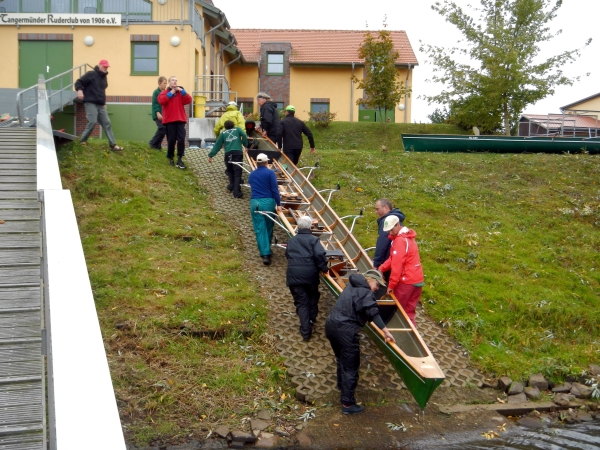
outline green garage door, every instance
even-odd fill
[[[47,79],[69,70],[73,67],[73,56],[72,41],[19,41],[19,88],[27,88],[37,84],[38,76],[40,73]],[[67,74],[62,79],[62,86],[67,86],[71,81],[71,75]],[[51,89],[61,89],[61,79],[52,82]]]
[[[107,107],[114,135],[117,140],[125,140],[149,142],[156,131],[156,125],[151,116],[151,104],[129,104],[125,105],[119,104],[108,104]]]

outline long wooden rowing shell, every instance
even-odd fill
[[[295,236],[297,219],[304,215],[310,216],[313,223],[311,230],[314,236],[318,236],[326,251],[329,265],[329,273],[321,277],[334,295],[339,296],[348,282],[348,277],[353,273],[362,273],[373,268],[372,261],[351,232],[355,222],[359,216],[348,216],[354,220],[350,230],[330,206],[323,196],[309,182],[310,173],[306,176],[269,140],[256,133],[249,138],[258,146],[245,152],[246,160],[245,169],[249,172],[256,168],[256,158],[259,153],[265,153],[271,161],[270,168],[275,171],[282,199],[282,211],[278,213],[262,213],[270,218],[291,236]],[[434,390],[446,379],[443,373],[421,337],[405,313],[397,299],[384,288],[377,295],[381,315],[396,340],[395,344],[386,342],[382,332],[374,323],[368,323],[363,330],[372,338],[390,361],[421,408],[425,407]]]

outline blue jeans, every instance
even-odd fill
[[[110,147],[116,146],[116,141],[112,131],[111,123],[105,105],[98,105],[93,103],[85,102],[84,105],[86,113],[87,125],[82,134],[80,140],[82,142],[86,142],[93,130],[97,122],[99,123],[104,131],[108,139]]]
[[[269,218],[253,211],[264,211],[275,212],[276,203],[273,198],[263,198],[259,199],[251,199],[250,206],[251,216],[257,244],[260,255],[262,257],[271,255],[271,250],[270,245],[273,233],[274,222]]]

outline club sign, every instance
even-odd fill
[[[121,14],[38,14],[16,13],[0,13],[0,25],[16,25],[20,26],[31,25],[56,26],[77,26],[81,25],[88,26],[121,26]]]

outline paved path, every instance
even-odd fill
[[[207,162],[207,150],[191,150],[187,150],[187,161],[204,187],[208,190],[215,210],[226,217],[229,223],[239,228],[243,235],[249,237],[244,242],[244,256],[247,268],[258,281],[263,295],[269,299],[271,332],[279,338],[278,351],[284,359],[289,375],[299,394],[314,399],[332,392],[336,387],[335,358],[324,332],[325,319],[336,301],[334,297],[322,283],[319,315],[310,341],[304,343],[298,330],[299,324],[291,295],[285,283],[286,260],[283,249],[273,248],[273,265],[264,266],[258,252],[251,223],[249,207],[249,188],[243,188],[244,199],[234,199],[226,189],[227,181],[222,160],[222,151],[211,164]],[[455,341],[449,337],[445,330],[436,324],[419,309],[417,316],[418,330],[447,377],[442,386],[453,386],[480,385],[484,377],[469,366],[469,361]],[[400,378],[376,345],[363,335],[361,339],[361,363],[359,389],[379,390],[384,389],[402,389],[403,385]],[[279,241],[285,243],[289,237],[277,227],[275,234]]]
[[[0,449],[37,450],[43,448],[44,407],[43,400],[43,362],[41,354],[41,296],[40,273],[41,242],[40,223],[40,204],[37,200],[36,181],[36,128],[25,129],[0,129]]]

